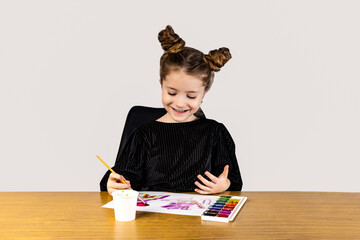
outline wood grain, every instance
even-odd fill
[[[100,207],[112,199],[106,192],[0,192],[0,239],[158,239],[314,239],[360,239],[360,193],[301,192],[228,192],[224,194],[247,196],[247,201],[238,215],[233,222],[227,223],[204,221],[199,217],[143,212],[137,212],[136,220],[129,222],[115,222],[113,210]]]

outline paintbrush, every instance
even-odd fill
[[[99,156],[96,157],[109,169],[112,173],[116,173],[113,169],[108,166]],[[139,195],[138,197],[146,207],[147,206],[150,205],[144,201]],[[125,181],[121,179],[120,181],[124,184],[126,184],[126,183]],[[131,187],[130,190],[133,190]]]

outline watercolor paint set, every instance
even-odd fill
[[[235,216],[236,216],[247,199],[247,197],[230,196],[220,195],[217,200],[206,209],[201,216],[201,220],[206,220],[224,222],[229,222],[234,220]]]

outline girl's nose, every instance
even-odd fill
[[[177,99],[175,103],[175,106],[178,108],[182,108],[186,106],[186,102],[182,99]]]
[[[183,103],[176,102],[178,103],[175,104],[177,108],[181,109],[181,108],[185,107],[185,104]]]

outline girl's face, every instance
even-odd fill
[[[165,78],[162,84],[162,102],[164,107],[167,111],[167,113],[164,117],[165,122],[189,122],[197,119],[194,115],[200,107],[202,100],[205,95],[205,87],[202,80],[194,76],[188,75],[181,70],[170,72]]]

